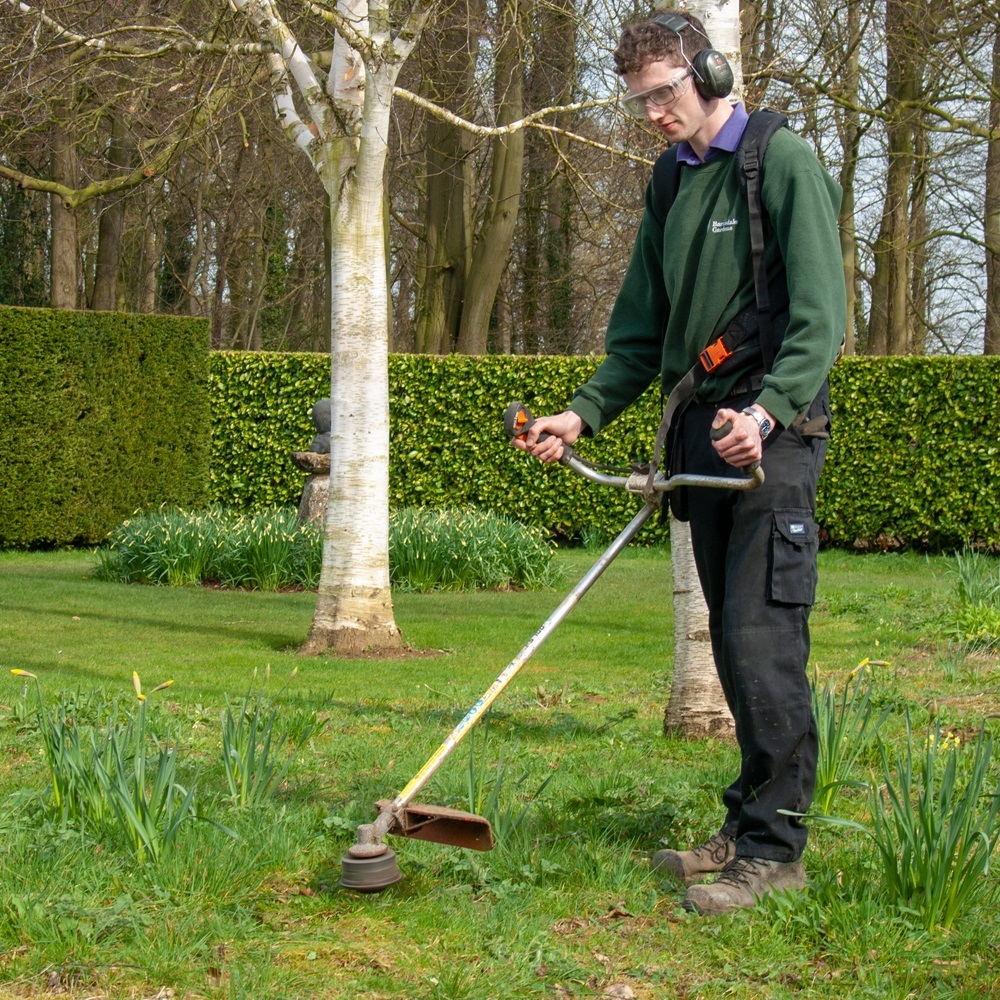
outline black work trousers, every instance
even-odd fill
[[[809,651],[808,619],[816,588],[818,536],[814,515],[817,484],[828,444],[823,437],[803,437],[793,424],[768,441],[762,463],[766,481],[759,489],[743,492],[691,487],[687,498],[694,556],[709,612],[712,647],[723,691],[735,721],[741,756],[740,774],[722,795],[727,815],[721,831],[736,838],[736,854],[785,862],[797,860],[806,845],[806,829],[801,820],[778,811],[805,812],[812,800],[816,775],[817,735],[806,668]],[[715,404],[693,404],[683,416],[676,454],[684,471],[714,475],[732,475],[735,471],[717,455],[710,441],[710,426],[721,404],[739,412],[756,394]],[[809,411],[809,416],[830,415],[826,385]]]

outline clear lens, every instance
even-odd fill
[[[630,116],[641,119],[645,118],[647,109],[651,105],[658,108],[664,108],[670,106],[685,92],[687,80],[691,73],[689,68],[680,76],[669,82],[639,93],[630,94],[624,97],[621,102],[623,108]]]

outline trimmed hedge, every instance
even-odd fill
[[[209,343],[207,324],[201,320],[130,314],[74,312],[1,307],[0,318],[0,547],[97,542],[137,508],[168,502],[191,505],[206,500],[210,446],[210,416],[207,386]]]
[[[835,429],[818,502],[818,517],[829,543],[867,547],[955,547],[967,541],[1000,546],[1000,457],[994,428],[1000,427],[1000,358],[855,358],[841,360],[830,377]],[[395,355],[389,365],[391,407],[390,500],[393,507],[480,505],[569,538],[585,527],[617,534],[640,504],[623,491],[594,486],[558,467],[542,467],[509,447],[501,425],[506,402],[518,397],[539,413],[560,410],[597,364],[597,358]],[[329,393],[329,360],[325,355],[244,353],[212,355],[213,454],[212,500],[249,508],[296,503],[305,477],[289,460],[289,452],[307,448],[314,434],[309,412],[314,402]],[[658,392],[652,389],[597,440],[580,442],[581,454],[594,461],[616,464],[649,457],[662,406]],[[659,522],[643,529],[645,541],[665,538],[666,526]]]
[[[563,408],[573,387],[588,379],[598,362],[594,358],[550,357],[392,355],[389,361],[391,411],[390,504],[394,509],[409,506],[452,507],[481,506],[565,537],[574,537],[585,525],[616,534],[642,503],[623,491],[596,487],[559,467],[544,467],[511,448],[501,424],[508,401],[518,397],[539,413]],[[307,449],[315,434],[310,411],[316,400],[329,395],[329,358],[323,354],[214,353],[211,380],[213,415],[212,501],[248,508],[297,503],[306,476],[290,461],[290,452]],[[647,454],[644,442],[652,439],[659,422],[659,396],[652,392],[616,422],[615,432],[581,446],[589,459],[618,464]],[[644,528],[646,541],[666,537],[666,524]]]
[[[216,352],[211,355],[209,382],[212,445],[209,487],[212,502],[243,509],[297,505],[306,475],[291,463],[290,452],[307,450],[316,433],[310,416],[313,403],[330,395],[330,356],[325,354],[254,352]]]
[[[958,357],[843,358],[830,376],[834,426],[829,459],[820,484],[818,517],[832,543],[881,548],[908,546],[936,549],[961,547],[965,542],[1000,547],[1000,431],[1000,357]]]

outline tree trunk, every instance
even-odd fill
[[[750,0],[742,4],[741,57],[740,61],[748,76],[754,76],[753,81],[744,87],[742,98],[750,110],[761,107],[771,78],[770,68],[774,62],[777,52],[775,41],[778,27],[774,0]]]
[[[448,353],[454,348],[458,335],[472,255],[471,206],[473,179],[473,138],[466,130],[430,115],[426,123],[426,208],[416,312],[415,345],[419,353]],[[446,15],[454,22],[430,34],[431,51],[425,73],[434,99],[467,118],[474,105],[476,48],[474,26],[455,10]]]
[[[154,223],[151,219],[143,229],[143,262],[140,311],[144,313],[155,313],[158,282],[158,234],[162,234],[162,224],[158,222]],[[151,196],[147,192],[147,200]]]
[[[126,192],[117,191],[105,197],[99,223],[98,246],[91,305],[91,309],[98,311],[110,311],[118,308],[119,272],[122,258],[126,197]],[[109,175],[126,173],[131,164],[133,144],[125,125],[118,116],[112,116],[108,155]]]
[[[669,735],[678,734],[690,737],[732,737],[735,726],[725,700],[715,667],[709,631],[708,615],[693,556],[689,525],[670,516],[670,528],[674,622],[674,655],[673,678],[670,695],[664,718],[664,732]]]
[[[331,352],[331,465],[329,502],[324,534],[323,562],[314,621],[301,653],[357,655],[370,651],[402,648],[402,638],[394,620],[389,580],[388,545],[389,514],[388,494],[389,412],[388,371],[388,308],[385,247],[384,170],[388,146],[389,111],[395,74],[386,66],[382,72],[368,70],[365,87],[365,110],[360,142],[352,137],[326,140],[327,160],[323,182],[330,196]]]
[[[516,224],[522,184],[524,157],[524,130],[494,139],[488,209],[477,237],[461,317],[457,346],[458,353],[473,355],[486,354],[490,317],[510,250]],[[498,109],[498,124],[505,125],[520,118],[523,113],[523,95],[520,0],[507,0],[503,12],[502,36],[497,47],[495,65],[495,104]]]
[[[52,239],[50,289],[52,307],[58,309],[77,309],[79,304],[80,264],[79,242],[76,212],[74,208],[64,203],[59,194],[54,193],[50,196],[51,228]],[[52,143],[51,164],[53,180],[71,189],[77,188],[77,169],[76,156],[71,139],[61,124],[55,123],[52,128]]]
[[[853,108],[859,104],[858,93],[860,74],[860,19],[859,0],[851,0],[848,7],[846,33],[848,52],[843,74],[843,87],[848,110],[843,112],[841,126],[841,141],[844,154],[839,179],[843,194],[838,220],[847,299],[847,324],[844,341],[844,353],[851,355],[856,352],[855,315],[858,303],[857,284],[859,274],[857,237],[855,222],[855,186],[861,139],[860,114]]]
[[[191,316],[204,316],[211,302],[208,281],[210,266],[206,266],[211,257],[208,242],[209,223],[204,206],[206,196],[209,192],[209,165],[207,155],[203,160],[197,173],[195,201],[193,208],[193,227],[195,236],[186,279],[186,286],[189,292],[188,301],[188,310]]]
[[[572,354],[579,353],[580,331],[574,321],[573,297],[576,276],[573,264],[573,222],[574,196],[567,165],[570,161],[570,140],[565,136],[556,135],[551,140],[557,159],[557,167],[546,191],[547,215],[544,230],[546,288],[548,303],[546,322],[547,336],[546,352]],[[564,0],[550,9],[546,32],[550,37],[550,72],[553,82],[552,104],[567,104],[571,102],[577,74],[576,57],[576,13],[572,0]],[[563,113],[555,118],[554,125],[570,130],[574,123],[568,114]]]
[[[874,268],[868,348],[870,354],[887,355],[908,353],[912,340],[907,308],[909,295],[909,239],[908,216],[910,184],[914,165],[914,119],[913,104],[920,96],[922,75],[919,61],[914,57],[917,9],[915,0],[886,0],[887,100],[888,158],[881,225],[874,247]]]
[[[518,336],[512,337],[512,348],[527,353],[573,353],[578,341],[578,331],[573,328],[568,314],[577,275],[573,267],[571,239],[572,191],[564,158],[568,145],[564,136],[531,134],[526,137],[526,175],[519,274],[522,320]],[[529,110],[570,103],[578,77],[576,54],[578,17],[575,0],[560,0],[538,7],[538,25],[533,35],[533,60],[527,81]],[[564,129],[573,126],[566,113],[554,117],[553,124]]]
[[[527,158],[527,178],[523,216],[523,238],[521,243],[520,276],[521,319],[520,327],[512,337],[512,351],[529,355],[538,353],[541,335],[545,280],[542,264],[542,224],[544,208],[543,181],[546,171],[545,149],[540,138],[533,136],[529,138],[531,151]]]
[[[688,525],[670,517],[671,556],[674,585],[674,669],[670,695],[664,718],[664,731],[693,737],[731,735],[735,729],[717,674],[708,631],[708,612],[697,576]],[[721,8],[709,0],[688,3],[686,10],[705,21],[706,30],[716,47],[734,61],[734,75],[739,81],[739,0],[727,0]],[[716,16],[713,23],[708,17],[713,12]]]
[[[994,25],[992,68],[992,84],[989,111],[989,122],[993,138],[988,141],[984,219],[984,227],[986,247],[986,275],[987,281],[984,353],[988,355],[1000,355],[1000,25]]]
[[[910,265],[910,285],[908,314],[910,318],[910,352],[916,355],[926,354],[927,333],[930,325],[930,299],[927,282],[928,246],[927,189],[930,148],[926,129],[921,126],[915,131],[914,138],[915,163],[911,187],[909,223]]]

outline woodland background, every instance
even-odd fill
[[[274,116],[265,51],[225,3],[69,0],[45,11],[6,1],[0,7],[0,304],[167,313],[208,318],[215,349],[329,350],[324,189],[315,173],[282,134]],[[393,352],[581,354],[600,350],[606,318],[629,254],[645,183],[661,139],[619,112],[610,56],[621,23],[646,7],[609,0],[470,0],[438,6],[398,82],[387,184]],[[853,318],[847,350],[871,354],[1000,353],[1000,17],[995,6],[957,0],[760,0],[742,4],[742,54],[746,104],[784,109],[846,191],[840,224]],[[425,111],[418,98],[485,125],[508,124],[553,107],[565,108],[505,137],[481,136]],[[330,59],[304,13],[285,17],[318,66]],[[50,31],[49,14],[66,30]]]

